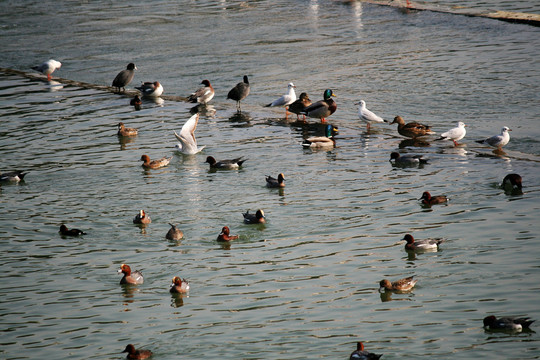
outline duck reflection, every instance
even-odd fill
[[[120,150],[125,150],[127,149],[126,145],[134,142],[136,138],[137,137],[123,137],[119,136],[118,139],[120,146]]]
[[[416,138],[412,138],[410,139],[405,139],[400,142],[398,146],[401,149],[408,147],[429,147],[430,143],[424,140],[423,140]]]
[[[171,293],[171,307],[178,308],[184,305],[183,298],[185,296],[184,294],[176,293]]]
[[[214,106],[209,104],[199,104],[190,108],[190,113],[193,115],[197,113],[198,113],[202,116],[208,118],[214,118],[217,111],[216,110]]]

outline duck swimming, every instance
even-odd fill
[[[134,217],[133,222],[135,224],[150,224],[151,222],[151,220],[144,210],[140,210],[138,214]]]
[[[426,192],[423,192],[422,197],[418,200],[422,200],[422,204],[426,205],[430,205],[446,203],[448,199],[445,195],[431,196],[431,195],[428,191],[424,191]]]
[[[529,329],[530,325],[536,320],[531,320],[528,317],[522,318],[502,317],[497,319],[494,315],[490,315],[483,319],[484,328],[488,330],[503,330],[519,332],[525,329]]]
[[[142,155],[139,161],[143,161],[142,167],[146,169],[156,169],[167,166],[170,162],[172,158],[172,157],[166,158],[168,157],[164,157],[160,159],[151,161],[149,156],[147,155]]]
[[[25,176],[26,175],[28,174],[22,171],[10,171],[12,172],[1,173],[0,176],[0,182],[16,182],[23,181]]]
[[[68,229],[66,225],[62,224],[59,231],[61,235],[66,236],[75,236],[86,235],[86,233],[81,230],[77,229]]]
[[[350,360],[376,360],[380,359],[383,355],[384,354],[377,354],[366,351],[362,342],[357,342],[357,350],[351,353],[350,358]]]
[[[283,173],[279,173],[281,174],[278,174],[277,179],[271,176],[266,176],[266,186],[269,188],[280,188],[285,187],[284,178],[284,177]]]
[[[266,222],[265,217],[263,210],[259,209],[260,210],[257,210],[255,214],[250,214],[248,209],[247,213],[243,213],[244,221],[245,224],[249,224],[264,223]]]
[[[412,276],[392,282],[386,279],[380,281],[380,290],[397,291],[403,291],[401,292],[410,291],[414,287],[417,282],[417,280],[413,280],[413,276]]]
[[[153,355],[151,351],[150,350],[140,349],[136,349],[133,344],[128,344],[123,352],[127,352],[129,354],[125,357],[130,360],[144,360],[149,358]]]
[[[237,235],[230,235],[230,231],[229,227],[225,226],[222,229],[221,233],[218,235],[217,240],[217,241],[224,242],[230,241],[238,239],[239,236]]]
[[[216,161],[216,159],[211,156],[208,156],[205,162],[210,164],[210,168],[217,169],[237,169],[242,166],[243,162],[244,162],[248,159],[242,159],[242,157],[230,160],[226,160]]]
[[[138,134],[138,130],[134,128],[126,128],[123,122],[120,122],[118,125],[118,130],[117,134],[118,136],[127,137],[135,136]]]
[[[124,275],[121,280],[119,284],[143,284],[144,280],[143,277],[142,272],[136,270],[132,272],[130,266],[123,263],[118,271],[118,273],[123,273]]]
[[[390,162],[395,161],[393,162],[397,165],[410,166],[414,166],[422,164],[426,164],[428,161],[428,159],[423,158],[423,155],[419,155],[409,154],[401,155],[400,153],[396,152],[392,152],[391,155]]]
[[[166,239],[176,241],[181,240],[184,236],[183,232],[174,225],[170,223],[169,224],[171,227],[167,233],[166,235]]]
[[[415,240],[412,235],[406,234],[402,240],[404,240],[408,243],[405,244],[405,250],[410,251],[420,252],[425,251],[430,251],[437,250],[439,245],[444,241],[441,239],[433,239]]]
[[[176,276],[172,279],[172,283],[170,289],[170,293],[186,293],[190,290],[189,282],[185,279]]]
[[[328,124],[325,128],[325,136],[311,137],[304,140],[302,144],[303,148],[310,148],[314,149],[334,147],[336,142],[335,141],[334,135],[338,133],[338,127]]]

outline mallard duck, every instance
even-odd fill
[[[140,349],[136,349],[133,344],[128,344],[123,352],[127,352],[128,354],[126,358],[129,360],[144,360],[149,358],[153,355],[151,351],[150,350]]]
[[[482,144],[484,144],[497,148],[497,150],[502,151],[502,147],[506,145],[509,141],[510,140],[510,136],[508,132],[512,130],[511,129],[505,126],[501,129],[501,131],[500,135],[495,135],[486,139],[482,140],[478,140],[475,142]]]
[[[280,188],[285,187],[284,178],[284,177],[283,173],[279,173],[281,174],[278,174],[277,178],[275,178],[271,176],[266,176],[266,186],[269,188]]]
[[[229,227],[225,226],[222,229],[221,233],[218,235],[217,240],[217,241],[224,242],[230,241],[238,239],[239,236],[237,235],[230,235],[230,231]]]
[[[350,360],[376,360],[380,359],[383,355],[384,354],[377,354],[366,351],[362,342],[357,342],[357,350],[351,353],[350,358]]]
[[[47,76],[47,80],[50,81],[51,79],[51,75],[55,70],[60,68],[62,65],[60,62],[52,59],[49,60],[44,62],[40,65],[32,67],[32,69],[40,72]]]
[[[182,239],[184,235],[183,232],[174,225],[170,223],[169,224],[171,227],[168,231],[166,235],[166,239],[171,240],[177,241]]]
[[[366,104],[364,100],[360,100],[359,105],[359,116],[360,120],[366,122],[367,124],[367,131],[371,130],[370,129],[371,123],[382,123],[387,121],[382,118],[366,108]]]
[[[382,290],[397,291],[409,291],[414,287],[417,282],[417,280],[413,280],[413,276],[412,276],[392,282],[386,279],[380,281],[380,291]]]
[[[248,76],[244,74],[243,81],[244,82],[240,82],[235,85],[229,92],[227,96],[227,99],[231,99],[237,102],[237,111],[241,113],[241,107],[240,102],[246,98],[249,94],[250,90],[250,86],[248,78]]]
[[[112,83],[112,87],[116,87],[118,92],[120,92],[121,88],[124,92],[125,90],[125,86],[129,84],[133,79],[134,75],[134,71],[138,69],[137,68],[134,63],[129,63],[126,69],[119,72],[116,76]]]
[[[173,293],[186,293],[189,291],[190,285],[189,287],[189,282],[185,279],[176,276],[172,279],[172,283],[170,288],[170,292]]]
[[[140,87],[135,87],[135,89],[139,90],[143,96],[150,97],[157,97],[161,96],[164,90],[161,84],[157,81],[153,82],[146,82],[142,83]]]
[[[138,130],[134,128],[126,128],[123,122],[120,122],[118,125],[118,130],[117,135],[119,136],[126,137],[135,136],[138,134]]]
[[[457,141],[458,141],[465,137],[466,133],[466,128],[465,130],[466,125],[462,122],[458,122],[457,127],[451,129],[441,134],[440,138],[436,139],[437,140],[452,140],[455,146],[459,145]]]
[[[23,181],[25,176],[26,175],[28,174],[22,171],[10,171],[12,172],[8,172],[0,174],[0,182],[16,182]]]
[[[416,251],[420,252],[425,251],[430,251],[437,250],[439,245],[444,241],[441,239],[431,239],[415,240],[412,235],[406,234],[402,240],[406,240],[405,249],[408,251]]]
[[[310,105],[299,113],[313,118],[319,118],[323,122],[327,120],[325,119],[335,112],[337,108],[336,102],[331,98],[336,96],[331,89],[326,89],[323,94],[324,99]]]
[[[398,123],[398,133],[407,137],[414,138],[434,134],[428,125],[424,125],[416,122],[410,122],[406,124],[404,120],[401,116],[396,116],[391,124]]]
[[[302,94],[301,92],[299,99],[298,99],[288,106],[288,111],[297,114],[297,120],[302,111],[303,112],[308,106],[310,106],[312,103],[307,94],[307,93],[303,92]],[[303,115],[304,121],[305,119],[305,115]]]
[[[335,147],[335,142],[334,135],[338,133],[338,127],[328,124],[325,129],[325,136],[313,137],[304,140],[302,144],[303,148],[310,148],[315,149],[320,148]]]
[[[296,87],[292,82],[288,84],[288,92],[282,96],[266,106],[267,107],[285,106],[286,112],[286,117],[288,113],[288,109],[287,106],[291,104],[296,101],[296,95],[294,89]]]
[[[198,147],[197,142],[194,133],[196,129],[198,123],[199,117],[198,113],[190,117],[190,118],[183,126],[181,130],[179,135],[174,131],[175,136],[180,143],[175,146],[178,151],[184,154],[188,155],[192,155],[197,153],[203,150],[206,146]]]
[[[490,315],[483,319],[484,328],[488,330],[503,330],[519,332],[525,329],[529,329],[530,325],[536,320],[531,320],[528,317],[522,318],[502,317],[497,319],[494,315]]]
[[[151,223],[151,219],[149,215],[148,216],[144,210],[140,210],[138,214],[134,217],[133,222],[135,224],[149,224]]]
[[[118,273],[123,273],[124,275],[120,282],[120,284],[143,284],[144,280],[142,273],[142,272],[136,270],[132,272],[130,266],[126,264],[122,264],[119,270],[118,269]]]
[[[214,90],[212,86],[209,81],[205,79],[200,83],[205,86],[198,89],[188,97],[187,101],[191,102],[192,103],[206,104],[211,100],[212,100],[215,94]]]
[[[243,162],[244,162],[248,159],[242,159],[242,157],[241,157],[235,159],[227,160],[216,161],[215,157],[209,156],[208,156],[205,162],[210,164],[210,168],[217,169],[237,169],[242,166]]]
[[[139,161],[143,161],[142,167],[146,169],[156,169],[167,166],[170,162],[172,158],[172,157],[166,158],[168,157],[164,157],[160,159],[151,161],[149,156],[147,155],[142,155]]]
[[[255,214],[250,214],[248,209],[247,213],[243,213],[244,221],[244,223],[249,224],[261,223],[265,223],[266,222],[265,217],[263,210],[259,209],[260,210],[257,210]]]
[[[62,224],[60,227],[59,231],[61,235],[66,236],[75,236],[86,235],[86,233],[79,229],[68,229],[66,225]]]
[[[424,191],[426,192],[423,192],[422,197],[418,200],[422,200],[422,204],[432,206],[430,205],[446,203],[448,199],[445,195],[431,196],[431,195],[428,191]]]

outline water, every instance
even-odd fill
[[[482,318],[488,314],[540,317],[538,229],[540,131],[538,126],[540,37],[537,27],[421,11],[405,14],[395,9],[359,3],[302,1],[256,2],[113,2],[65,3],[61,8],[50,2],[1,3],[0,19],[3,54],[0,66],[23,70],[51,57],[64,63],[57,76],[106,86],[132,60],[139,69],[129,89],[141,81],[160,80],[167,95],[187,96],[207,77],[217,90],[212,111],[202,116],[197,129],[198,144],[207,146],[203,153],[189,158],[173,153],[174,134],[189,117],[190,105],[174,101],[144,102],[142,111],[134,111],[126,97],[72,86],[57,86],[4,73],[0,78],[2,128],[0,132],[1,171],[23,169],[29,172],[24,184],[0,186],[0,244],[2,252],[0,298],[0,359],[119,359],[126,344],[153,349],[156,359],[187,358],[268,359],[347,358],[359,339],[368,349],[390,358],[540,358],[538,333],[492,334],[482,330]],[[302,137],[321,133],[321,126],[307,126],[283,118],[283,110],[261,107],[284,93],[290,80],[317,101],[326,87],[337,93],[338,111],[328,119],[340,129],[335,150],[314,152],[300,148]],[[396,115],[428,123],[440,134],[462,119],[469,127],[464,147],[456,148],[445,142],[431,142],[429,147],[408,146],[391,125],[374,125],[369,135],[358,119],[356,102],[365,98],[369,108],[390,120]],[[400,239],[408,232],[418,238],[445,237],[440,251],[408,257]],[[396,279],[414,274],[419,281],[415,291],[386,298],[378,293],[378,283],[382,278]],[[432,162],[421,169],[391,167],[388,154],[397,150],[428,155]],[[511,140],[501,157],[472,141],[497,133],[504,124],[512,128]],[[239,117],[225,93],[247,73],[253,87]],[[210,173],[204,161],[208,154],[220,159],[242,156],[249,158],[242,170]],[[117,271],[122,262],[144,271],[145,283],[134,288],[121,288]],[[524,195],[506,195],[497,185],[511,171],[524,176]],[[175,154],[170,167],[144,172],[138,160],[144,152],[154,158]],[[424,209],[416,201],[424,190],[450,196],[450,204]],[[167,290],[173,275],[190,279],[190,296],[174,299]],[[269,221],[263,226],[242,225],[242,211],[263,208]],[[489,4],[501,10],[536,11],[537,2],[521,1]],[[139,129],[138,137],[123,143],[114,135],[119,121]],[[264,176],[284,172],[287,185],[283,191],[264,188]],[[224,224],[241,237],[227,248],[214,241]],[[89,232],[82,238],[61,238],[57,232],[61,223]],[[169,222],[177,223],[187,236],[179,243],[165,240]],[[130,223],[139,209],[145,209],[154,221],[143,230]]]

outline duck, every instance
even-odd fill
[[[126,128],[124,123],[123,122],[119,122],[121,123],[118,123],[118,130],[117,135],[119,136],[126,137],[135,136],[138,134],[138,130],[134,128]]]
[[[419,155],[409,154],[401,155],[400,153],[396,152],[392,152],[391,155],[389,162],[393,160],[396,165],[411,166],[419,165],[422,164],[426,164],[428,161],[428,159],[423,158],[423,155]]]
[[[430,126],[422,124],[415,122],[410,122],[406,124],[404,120],[401,116],[396,116],[390,124],[398,123],[398,133],[406,137],[414,138],[433,134],[435,133],[430,129]]]
[[[139,161],[143,161],[142,167],[146,169],[156,169],[167,166],[170,162],[172,158],[173,157],[164,157],[157,160],[153,160],[151,161],[149,156],[147,155],[142,155]]]
[[[194,134],[198,123],[199,118],[199,114],[197,113],[188,119],[181,129],[180,134],[177,134],[175,130],[174,134],[179,143],[175,145],[176,150],[186,155],[193,155],[198,153],[202,151],[206,146],[198,147],[196,138]]]
[[[405,278],[392,282],[386,279],[381,280],[379,284],[380,284],[380,291],[384,290],[393,291],[403,291],[401,292],[410,291],[414,287],[417,282],[418,281],[413,279],[414,275],[409,277]]]
[[[323,94],[323,100],[318,101],[310,105],[300,112],[300,114],[310,117],[319,119],[323,122],[325,122],[327,117],[331,115],[335,112],[337,108],[337,103],[330,97],[336,97],[336,96],[331,89],[326,89]]]
[[[323,148],[334,147],[336,142],[334,137],[338,132],[338,127],[328,124],[325,128],[325,136],[321,136],[311,137],[304,140],[302,144],[303,148],[310,148],[314,149]]]
[[[519,174],[515,173],[513,173],[505,176],[501,185],[501,187],[507,191],[522,191],[522,178]]]
[[[155,82],[145,82],[141,84],[141,86],[134,88],[141,92],[143,96],[150,97],[157,97],[161,96],[164,90],[162,86],[158,81],[153,81]]]
[[[62,66],[61,62],[51,59],[37,66],[33,66],[32,69],[42,73],[47,76],[47,80],[51,82],[51,74]]]
[[[176,276],[172,279],[172,283],[170,289],[170,293],[186,293],[190,290],[189,282],[185,279]]]
[[[61,235],[66,236],[75,236],[86,235],[86,233],[79,229],[68,229],[66,225],[62,224],[60,227],[59,231]]]
[[[501,131],[500,135],[495,135],[485,139],[481,140],[476,140],[476,142],[481,144],[488,145],[494,147],[499,151],[502,151],[502,147],[509,143],[510,138],[509,131],[513,131],[511,129],[506,126],[504,126],[501,130]]]
[[[244,223],[249,224],[264,223],[266,222],[264,212],[264,211],[260,209],[258,210],[257,210],[255,214],[250,214],[248,209],[247,213],[243,213],[244,221]]]
[[[126,264],[122,264],[119,270],[118,269],[118,273],[123,273],[124,275],[121,280],[119,284],[143,284],[144,280],[143,275],[141,271],[136,270],[132,272],[130,266]]]
[[[221,231],[217,238],[217,241],[224,242],[235,240],[239,238],[239,236],[237,235],[230,235],[230,230],[228,226],[224,226]]]
[[[210,164],[210,168],[213,169],[237,169],[242,166],[242,164],[248,159],[243,159],[243,157],[241,157],[229,160],[225,160],[217,161],[214,157],[210,156],[208,156],[205,162]]]
[[[130,360],[144,360],[149,358],[153,355],[152,351],[144,349],[136,349],[133,344],[128,344],[123,352],[127,352],[128,354],[126,358]]]
[[[483,319],[484,328],[487,330],[506,330],[519,332],[525,329],[529,329],[531,324],[536,320],[531,320],[527,317],[523,318],[519,318],[507,317],[497,318],[493,315],[489,315]]]
[[[137,68],[134,63],[129,63],[126,68],[126,69],[119,72],[114,79],[111,86],[116,88],[119,93],[121,89],[125,92],[125,86],[126,86],[133,80],[134,76],[134,71],[138,69]]]
[[[383,355],[384,354],[377,354],[366,351],[362,342],[357,342],[357,350],[353,351],[350,356],[350,360],[376,360],[380,359]]]
[[[364,100],[360,100],[359,105],[359,116],[360,120],[366,122],[367,124],[367,131],[371,130],[370,129],[371,123],[381,123],[388,122],[368,109],[367,110],[366,104]]]
[[[297,115],[297,121],[298,119],[301,114],[306,108],[312,104],[312,103],[307,93],[303,92],[302,92],[297,100],[290,104],[288,108],[288,111],[293,113]],[[305,120],[305,115],[303,115],[303,119]]]
[[[285,187],[284,178],[284,177],[283,173],[279,173],[281,174],[278,174],[277,178],[275,178],[271,176],[266,176],[266,186],[269,188],[281,188]]]
[[[140,110],[142,103],[142,101],[138,95],[135,95],[130,101],[130,105],[135,107],[136,110]]]
[[[171,240],[177,241],[182,239],[184,235],[183,232],[174,225],[170,223],[169,224],[171,227],[168,231],[166,235],[166,239]]]
[[[412,235],[406,234],[402,240],[406,240],[405,249],[408,251],[420,251],[418,252],[424,251],[437,250],[439,245],[444,241],[441,239],[433,239],[415,240]]]
[[[249,94],[250,90],[250,84],[247,75],[243,75],[243,82],[240,82],[235,85],[229,92],[227,96],[227,99],[231,99],[237,102],[237,111],[241,113],[241,107],[240,102],[246,98]]]
[[[200,83],[205,86],[198,89],[187,98],[187,101],[191,103],[198,103],[204,105],[208,103],[208,102],[214,98],[215,92],[209,80],[205,79]]]
[[[430,205],[446,203],[448,199],[445,195],[431,196],[431,195],[428,191],[424,191],[426,192],[423,192],[422,197],[418,200],[422,200],[422,204],[426,205]]]
[[[458,141],[464,138],[466,134],[466,124],[460,121],[461,122],[458,122],[456,127],[451,129],[446,132],[442,133],[440,137],[435,140],[452,140],[455,146],[459,146],[460,145]]]
[[[24,177],[29,173],[24,173],[24,171],[20,171],[16,170],[18,171],[13,171],[0,174],[0,182],[15,182],[24,181]]]
[[[151,223],[151,219],[149,215],[148,216],[144,210],[140,210],[138,214],[134,217],[133,222],[135,224],[149,224]]]
[[[269,107],[284,106],[286,110],[286,117],[288,114],[288,106],[297,100],[296,95],[296,94],[294,90],[296,87],[291,81],[288,85],[288,89],[287,93],[281,96],[281,97],[266,105],[264,106]]]

